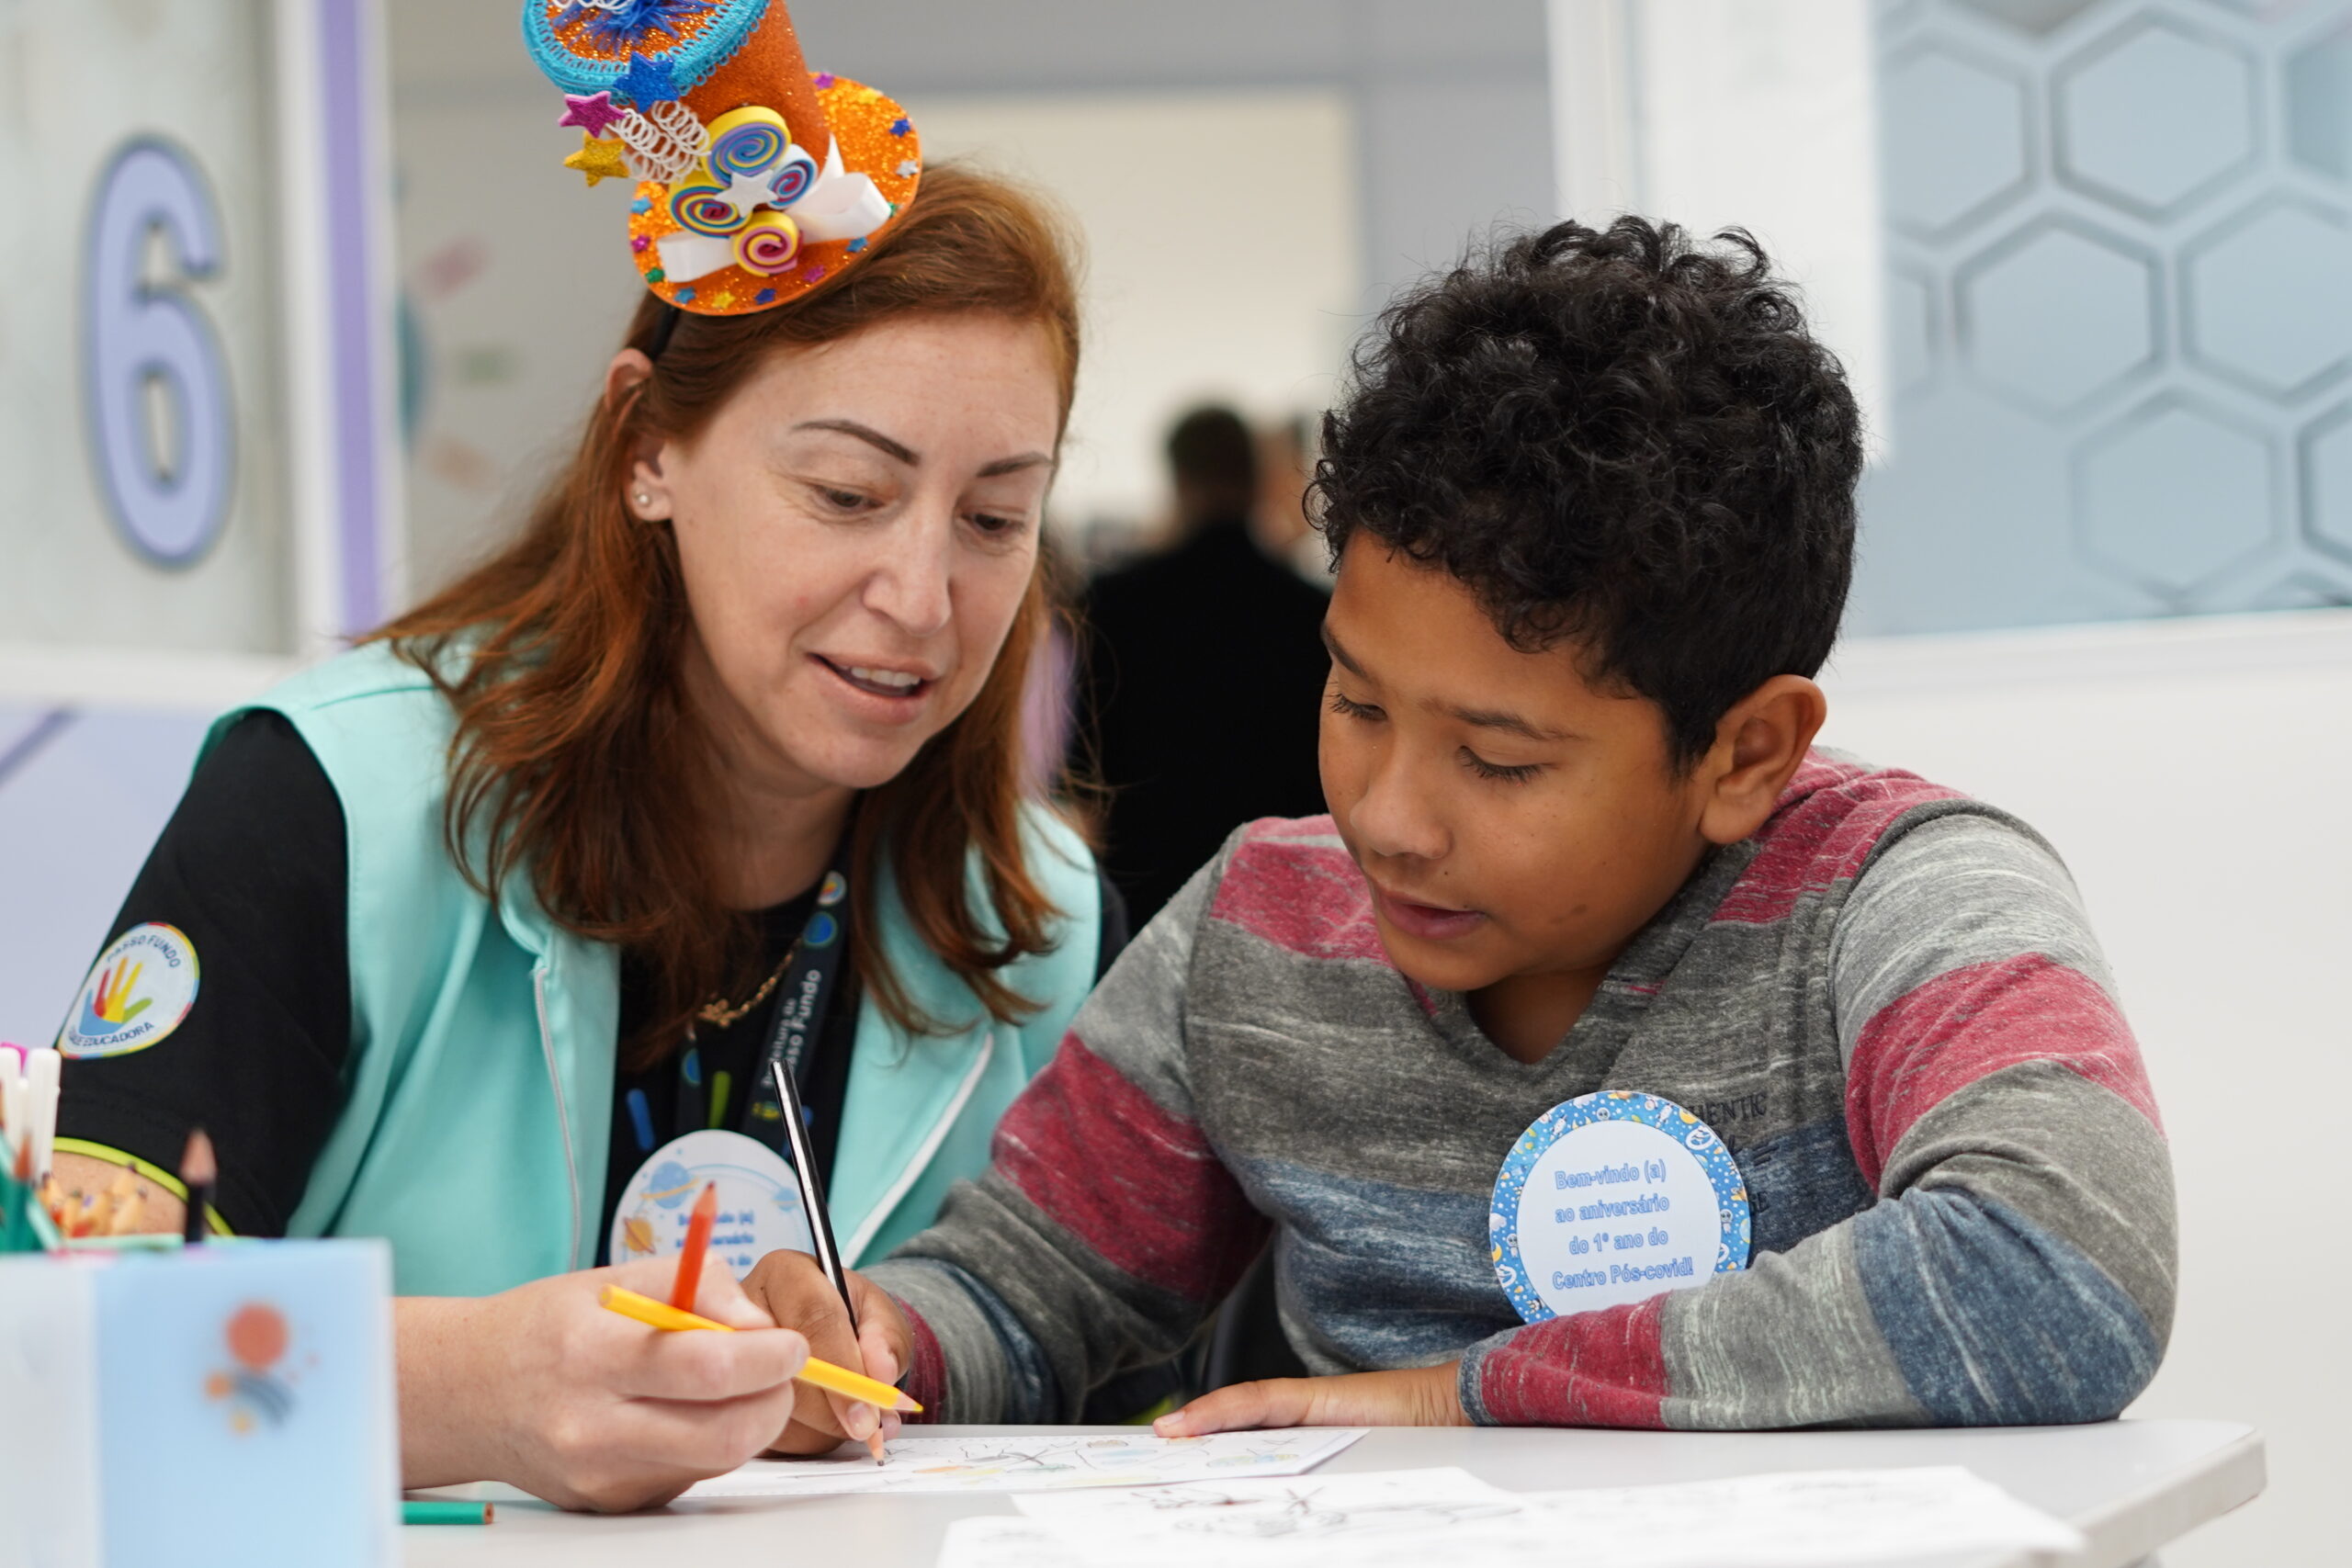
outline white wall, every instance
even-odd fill
[[[1598,226],[1623,210],[1677,222],[1702,236],[1734,225],[1750,231],[1771,257],[1776,274],[1800,288],[1812,331],[1840,357],[1862,408],[1874,455],[1886,422],[1883,254],[1871,15],[1865,0],[1548,0],[1558,212]]]
[[[2352,1102],[2352,1022],[2346,994],[2352,964],[2352,613],[2326,612],[2033,633],[1859,641],[1842,649],[1829,679],[1833,710],[1824,740],[1977,795],[2023,816],[2057,844],[2084,892],[2145,1053],[2174,1154],[2180,1195],[2183,1269],[2178,1314],[2165,1366],[2132,1415],[2238,1418],[2258,1425],[2269,1442],[2269,1495],[2162,1555],[2167,1568],[2314,1563],[2341,1560],[2340,1474],[2352,1451],[2343,1416],[2352,1398],[2342,1326],[2352,1271],[2335,1231],[2345,1165],[2344,1109]]]
[[[993,97],[924,96],[917,107],[926,157],[961,156],[1037,186],[1074,220],[1085,245],[1084,344],[1079,393],[1052,503],[1058,522],[1080,523],[1098,515],[1142,517],[1160,507],[1167,484],[1161,446],[1168,427],[1193,401],[1227,400],[1256,418],[1318,413],[1332,401],[1349,347],[1361,330],[1354,116],[1341,93],[1325,88],[1263,88],[1231,92],[1136,92]]]

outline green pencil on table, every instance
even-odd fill
[[[492,1522],[495,1506],[488,1502],[440,1499],[411,1500],[402,1502],[402,1524],[407,1525],[487,1525]]]

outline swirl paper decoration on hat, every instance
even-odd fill
[[[525,0],[522,29],[534,60],[565,96],[560,123],[581,131],[582,145],[564,162],[594,181],[626,165],[639,178],[630,205],[630,249],[650,288],[680,308],[702,314],[739,314],[786,302],[857,262],[875,235],[914,197],[921,172],[920,141],[901,107],[876,90],[841,77],[806,71],[784,0]]]
[[[712,174],[724,180],[741,175],[763,174],[774,168],[790,149],[790,134],[781,116],[769,109],[754,106],[730,111],[709,126],[709,145],[707,156]]]
[[[774,276],[790,270],[801,246],[798,228],[787,214],[767,210],[755,217],[737,237],[734,252],[736,265],[764,276]]]
[[[738,210],[729,198],[726,187],[707,179],[686,180],[669,187],[670,216],[676,224],[695,233],[712,236],[729,235],[747,221],[751,213]]]

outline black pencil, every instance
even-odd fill
[[[797,1184],[820,1269],[840,1296],[854,1339],[860,1327],[828,1215],[820,1176],[816,1169],[803,1111],[789,1071],[781,1060],[770,1064]],[[884,1445],[878,1429],[868,1439],[868,1448],[878,1466],[886,1463]]]
[[[218,1173],[214,1150],[208,1136],[200,1127],[190,1134],[179,1171],[187,1194],[184,1239],[187,1245],[200,1245],[205,1239],[207,1213],[210,1205]]]

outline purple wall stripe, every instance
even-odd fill
[[[375,278],[377,265],[368,220],[375,193],[367,152],[368,90],[363,46],[364,0],[319,0],[331,327],[341,633],[353,637],[371,628],[384,617],[379,432]]]

